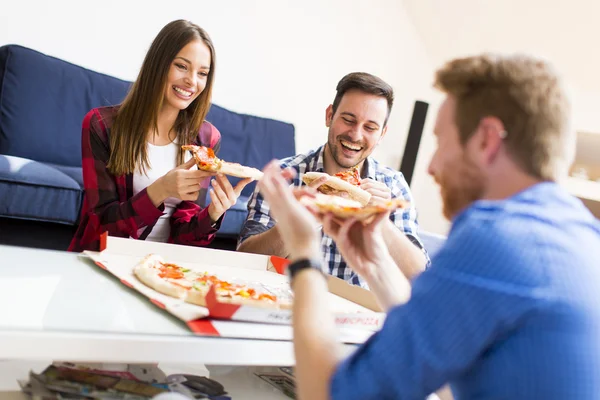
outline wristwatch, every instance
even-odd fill
[[[305,269],[310,268],[317,270],[322,273],[321,261],[317,259],[312,259],[304,258],[295,261],[290,264],[287,268],[287,274],[289,278],[290,282],[291,282],[298,272]]]

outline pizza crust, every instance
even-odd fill
[[[241,297],[235,297],[219,296],[217,293],[218,300],[220,303],[224,303],[238,305],[246,305],[254,307],[265,308],[274,309],[272,308],[281,309],[292,309],[292,302],[274,302],[262,300],[258,300],[245,298]]]
[[[207,306],[206,301],[206,297],[211,286],[198,286],[196,285],[186,293],[186,297],[184,299],[186,302],[197,305],[205,307]]]
[[[303,182],[308,185],[314,181],[322,177],[326,177],[327,179],[326,183],[322,184],[317,190],[324,192],[324,194],[337,196],[341,193],[347,193],[349,198],[360,203],[362,206],[366,206],[369,202],[371,198],[371,194],[357,186],[351,184],[335,176],[320,172],[308,172],[302,175]]]
[[[218,172],[228,175],[241,178],[250,178],[253,180],[260,180],[263,176],[263,172],[255,168],[245,166],[235,163],[226,162],[222,162],[221,167]]]
[[[158,255],[154,254],[150,254],[140,261],[134,268],[134,274],[139,280],[147,286],[163,294],[173,297],[183,299],[187,296],[187,290],[181,287],[171,284],[167,281],[159,277],[159,270],[155,267],[165,261]]]
[[[395,210],[399,208],[405,208],[409,203],[401,199],[397,198],[371,205],[364,206],[360,203],[354,200],[318,193],[314,198],[307,196],[302,197],[300,200],[304,205],[314,207],[322,213],[331,213],[338,218],[343,219],[354,218],[368,223],[378,214]]]

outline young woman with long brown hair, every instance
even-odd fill
[[[203,203],[212,173],[197,170],[193,158],[181,150],[181,145],[192,144],[207,146],[218,152],[220,145],[220,132],[205,119],[210,106],[215,69],[215,52],[211,39],[201,27],[184,20],[177,20],[166,25],[155,38],[146,56],[138,77],[121,105],[93,109],[84,117],[82,133],[82,162],[85,192],[79,227],[69,247],[70,251],[98,250],[100,236],[104,231],[114,236],[200,246],[206,245],[212,241],[226,210],[234,205],[241,191],[250,180],[243,180],[233,188],[225,176],[215,176],[210,191],[211,204],[203,209],[198,203]]]

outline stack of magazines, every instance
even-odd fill
[[[181,374],[174,374],[166,376],[156,365],[137,365],[123,368],[107,369],[101,365],[55,362],[40,373],[30,372],[29,381],[19,381],[22,391],[34,399],[46,400],[57,399],[92,399],[115,400],[144,400],[153,398],[169,392],[175,392],[192,399],[231,400],[223,386],[214,380],[201,376]]]

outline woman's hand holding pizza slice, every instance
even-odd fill
[[[252,181],[252,179],[248,178],[241,180],[234,188],[225,175],[219,174],[211,182],[212,187],[209,192],[209,195],[211,199],[211,203],[208,208],[208,212],[212,221],[215,222],[230,208],[236,203],[244,187]]]
[[[199,170],[214,172],[241,178],[249,178],[252,180],[261,180],[264,174],[258,169],[241,165],[237,163],[228,162],[217,158],[212,149],[204,146],[188,145],[184,145],[181,149],[191,152]]]
[[[168,198],[171,197],[186,201],[196,201],[198,197],[201,187],[201,182],[205,179],[216,174],[208,171],[189,169],[195,165],[195,161],[192,159],[176,167],[152,183],[147,189],[148,195],[156,208]]]

